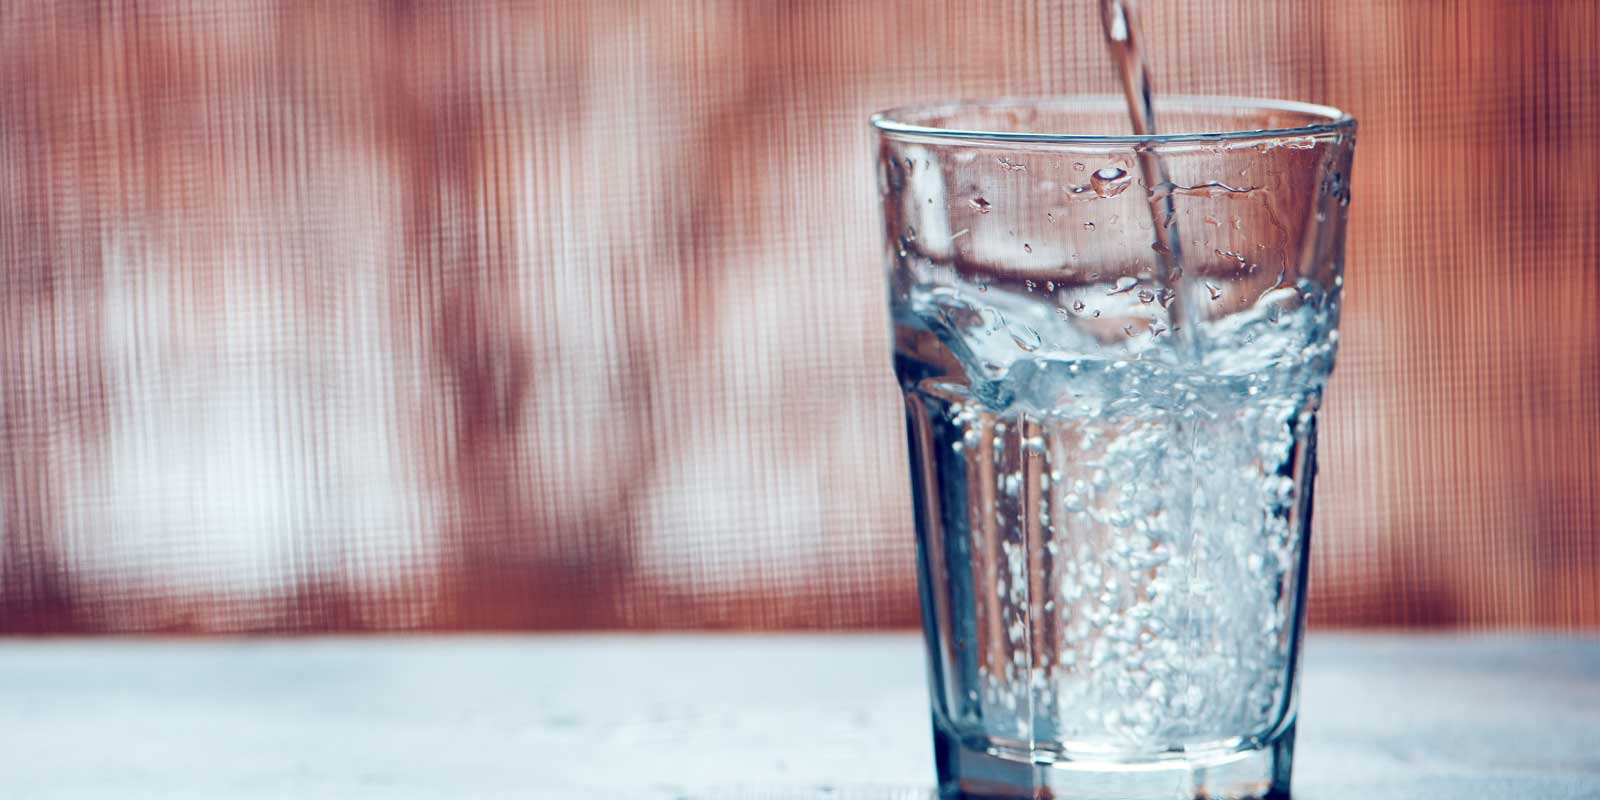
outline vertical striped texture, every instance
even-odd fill
[[[67,0],[0,4],[0,631],[211,631],[498,627],[819,627],[912,624],[916,611],[900,411],[889,375],[868,112],[934,97],[1113,91],[1092,2],[790,2],[691,0],[499,3]],[[1325,417],[1310,608],[1320,623],[1600,626],[1600,7],[1588,0],[1269,2],[1143,3],[1157,91],[1266,95],[1335,103],[1360,117],[1343,350]]]

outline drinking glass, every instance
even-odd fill
[[[1318,407],[1335,358],[1355,121],[1336,109],[1299,103],[1218,97],[1159,97],[1154,110],[1162,135],[1125,135],[1126,108],[1116,96],[949,104],[897,109],[876,115],[896,374],[904,395],[939,791],[945,797],[1228,798],[1287,797],[1295,728],[1296,679],[1303,625]]]

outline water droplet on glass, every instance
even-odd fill
[[[1026,171],[1026,165],[1018,162],[1012,161],[1002,156],[996,158],[997,162],[1005,169],[1012,171]]]
[[[1025,242],[1023,245],[1023,248],[1026,253],[1033,253],[1032,249],[1031,244]]]
[[[1131,178],[1126,170],[1112,166],[1100,168],[1090,176],[1091,187],[1095,193],[1101,197],[1115,197],[1127,189],[1131,182]]]
[[[1086,307],[1084,302],[1080,300],[1073,301],[1072,307],[1073,311],[1081,313]]]
[[[1148,304],[1155,299],[1154,293],[1147,289],[1138,291],[1137,296],[1140,302]]]
[[[1036,283],[1030,279],[1024,280],[1025,290],[1029,292],[1033,292],[1036,287]]]
[[[1055,218],[1053,212],[1046,211],[1046,215],[1047,221],[1054,222]]]
[[[1082,162],[1074,162],[1072,166],[1075,171],[1081,172],[1086,170],[1086,164]]]
[[[1092,318],[1099,318],[1101,315],[1101,311],[1097,309],[1091,313]]]
[[[977,197],[970,200],[970,204],[979,214],[988,214],[991,208],[991,204],[984,197]]]
[[[1130,337],[1134,335],[1133,324],[1127,324],[1123,326],[1123,330],[1126,335]]]
[[[1115,287],[1106,293],[1108,296],[1126,293],[1133,289],[1139,282],[1137,278],[1130,276],[1122,276],[1117,279]]]
[[[1056,288],[1054,281],[1046,281],[1046,290],[1053,292]]]
[[[1016,325],[1008,328],[1011,337],[1018,347],[1027,352],[1036,351],[1042,344],[1042,340],[1039,334],[1031,328],[1025,325]]]
[[[1208,282],[1204,284],[1209,293],[1211,300],[1216,301],[1220,299],[1221,295],[1221,290],[1222,289]]]
[[[1088,231],[1092,231],[1096,230],[1096,224],[1093,222],[1083,222],[1083,228]]]

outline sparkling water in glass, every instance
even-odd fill
[[[1127,108],[1118,97],[1086,97],[902,108],[876,116],[896,374],[904,394],[940,792],[947,797],[1230,798],[1287,796],[1293,745],[1297,661],[1303,621],[1317,411],[1337,348],[1345,221],[1356,123],[1338,110],[1306,104],[1226,98],[1159,98],[1162,136],[1123,135]]]

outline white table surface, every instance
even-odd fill
[[[0,640],[0,797],[6,798],[612,798],[825,798],[829,800],[929,798],[933,774],[920,640],[909,633],[849,635],[621,635],[205,640],[114,639]],[[1600,638],[1313,635],[1307,645],[1294,790],[1304,800],[1411,798],[1600,798]]]

